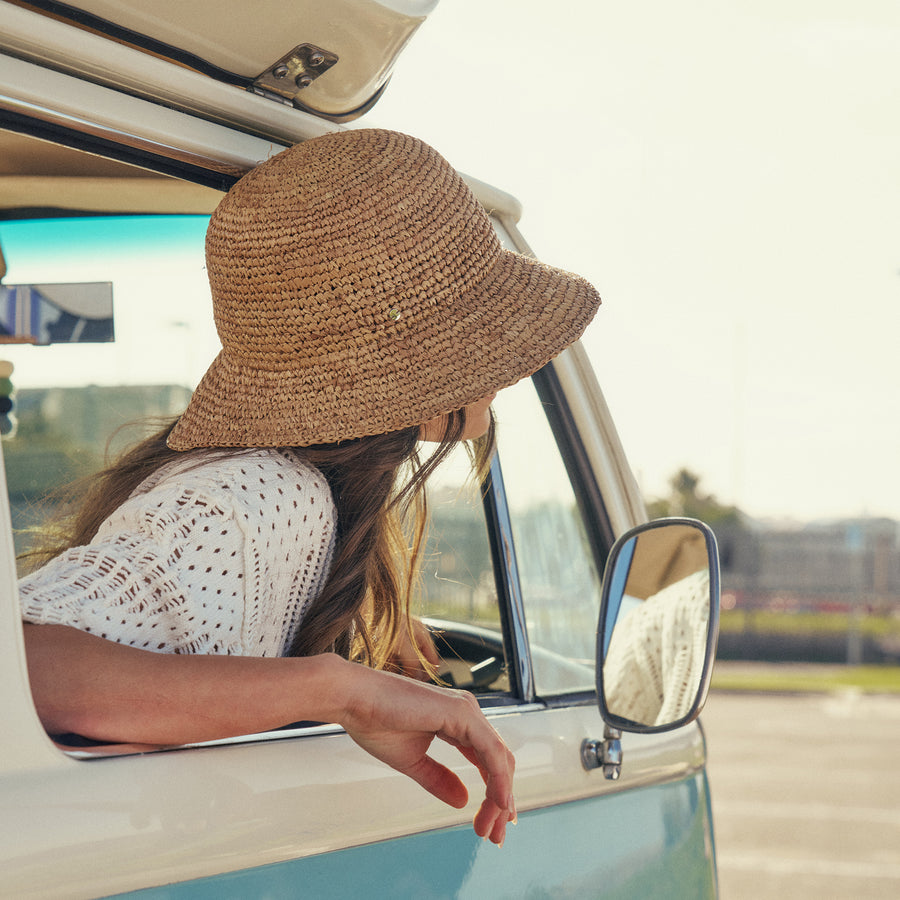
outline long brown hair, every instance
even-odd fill
[[[426,479],[459,443],[465,427],[465,410],[448,414],[443,438],[424,460],[419,453],[419,426],[391,433],[329,444],[290,449],[319,469],[329,483],[337,513],[337,531],[334,561],[320,595],[313,600],[286,653],[299,657],[329,651],[379,667],[386,666],[404,634],[412,636],[410,605],[427,528]],[[68,516],[64,512],[41,530],[39,543],[24,555],[32,570],[68,549],[89,544],[107,517],[126,500],[144,480],[170,462],[192,458],[199,465],[217,457],[249,452],[239,448],[202,449],[180,452],[169,449],[166,440],[177,418],[127,451],[109,466],[82,482],[68,493]],[[495,441],[493,415],[488,433],[467,445],[475,477],[482,480],[490,463]]]

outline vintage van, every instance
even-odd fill
[[[130,419],[177,414],[217,347],[202,263],[205,218],[235,178],[282,147],[343,126],[368,111],[386,88],[395,59],[434,4],[433,0],[316,0],[208,3],[177,0],[83,0],[74,4],[2,1],[0,13],[0,423],[5,469],[0,467],[0,895],[17,898],[128,895],[147,897],[714,897],[717,883],[703,734],[696,718],[707,689],[717,630],[718,592],[715,541],[702,524],[674,519],[646,526],[644,507],[586,355],[579,344],[498,399],[500,450],[485,485],[466,488],[466,460],[450,461],[431,488],[434,524],[419,608],[439,637],[445,681],[475,695],[516,756],[519,821],[500,850],[473,835],[469,810],[454,811],[366,755],[336,726],[311,723],[195,746],[101,745],[72,736],[47,736],[31,703],[17,599],[17,551],[46,510],[39,499],[58,484],[99,464],[109,437]],[[656,610],[695,636],[682,661],[657,657],[646,672],[626,644],[649,639],[640,629]],[[506,246],[527,253],[515,199],[473,179],[471,183]],[[436,752],[477,790],[477,775],[446,747]]]

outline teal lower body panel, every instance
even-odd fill
[[[699,900],[718,896],[706,776],[701,772],[685,780],[641,788],[521,813],[518,825],[509,829],[503,849],[479,839],[469,827],[456,827],[245,870],[119,895],[143,900],[279,898],[414,898],[418,900],[522,898],[601,897],[616,900]]]

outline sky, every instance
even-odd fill
[[[682,466],[700,474],[702,489],[756,517],[803,520],[864,515],[900,516],[900,410],[897,342],[900,337],[900,5],[893,0],[775,0],[594,2],[509,0],[442,0],[401,57],[386,93],[365,121],[413,133],[434,145],[460,170],[514,194],[524,205],[520,228],[540,258],[591,279],[605,301],[584,340],[637,478],[649,497],[666,493],[668,479]]]

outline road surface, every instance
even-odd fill
[[[772,898],[799,900],[900,898],[900,697],[868,696],[852,692],[836,695],[772,695],[712,692],[701,719],[708,739],[709,768],[718,854],[721,900]]]

